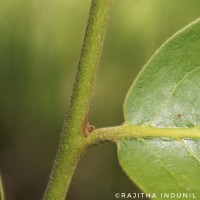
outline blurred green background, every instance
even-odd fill
[[[0,13],[0,146],[0,167],[3,178],[7,200],[40,200],[46,185],[56,151],[66,108],[68,104],[75,75],[90,5],[90,0],[79,1],[75,0],[1,0]],[[97,127],[113,126],[123,123],[123,101],[129,87],[141,68],[158,47],[170,36],[185,25],[199,17],[200,9],[200,0],[114,0],[111,16],[100,66],[90,108],[90,122]],[[68,196],[68,200],[109,200],[114,199],[114,192],[134,192],[138,190],[121,170],[117,160],[115,144],[105,144],[93,148],[87,152],[80,162],[72,182]]]

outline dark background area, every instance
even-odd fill
[[[68,104],[75,75],[90,5],[90,0],[79,1],[69,0],[1,0],[0,13],[0,167],[4,184],[7,200],[38,200],[42,197],[56,152],[66,109]],[[103,53],[90,108],[90,123],[98,127],[114,126],[123,123],[123,102],[126,94],[134,79],[141,68],[160,45],[169,37],[184,26],[199,17],[200,9],[200,0],[114,0],[113,6],[105,42]],[[134,192],[138,190],[120,168],[117,159],[116,148],[114,144],[109,143],[94,147],[86,153],[79,163],[68,194],[68,200],[109,200],[114,199],[114,192]]]

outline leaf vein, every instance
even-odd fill
[[[194,155],[194,154],[188,145],[182,140],[181,141],[182,144],[189,153],[190,156],[195,158],[199,163],[200,161],[200,159]]]
[[[189,71],[177,82],[175,86],[172,90],[171,93],[164,103],[161,105],[161,107],[153,119],[149,121],[149,124],[152,124],[158,117],[162,112],[164,108],[167,104],[171,98],[173,94],[174,94],[178,87],[181,83],[186,77],[200,68],[200,66],[197,67]]]
[[[184,189],[188,191],[190,191],[188,188],[181,184],[181,182],[177,179],[175,175],[171,170],[167,168],[165,164],[163,163],[159,154],[155,153],[153,153],[154,152],[152,146],[152,145],[153,144],[149,145],[151,150],[150,152],[152,152],[152,154],[156,157],[157,161],[160,162],[161,166],[168,172],[177,183],[179,186],[179,187]]]

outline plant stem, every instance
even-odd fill
[[[72,177],[78,161],[86,148],[86,136],[83,134],[87,134],[87,130],[84,129],[88,127],[87,119],[88,109],[91,95],[95,79],[95,77],[101,53],[106,29],[107,22],[109,17],[112,0],[92,0],[90,12],[83,45],[75,81],[72,95],[69,106],[67,111],[65,123],[64,124],[59,147],[57,155],[54,163],[49,182],[44,195],[43,200],[64,200],[66,196]]]
[[[0,173],[0,200],[4,200],[5,199],[4,194],[3,185],[1,175]]]

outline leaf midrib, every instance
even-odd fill
[[[176,140],[185,138],[190,139],[200,139],[200,126],[196,126],[191,128],[157,128],[150,126],[136,126],[129,124],[125,124],[123,125],[114,127],[104,128],[97,129],[91,132],[90,135],[86,138],[86,142],[88,146],[94,145],[94,144],[103,142],[104,141],[109,141],[116,142],[120,140],[130,139],[139,138],[157,137],[162,138],[176,139]]]

